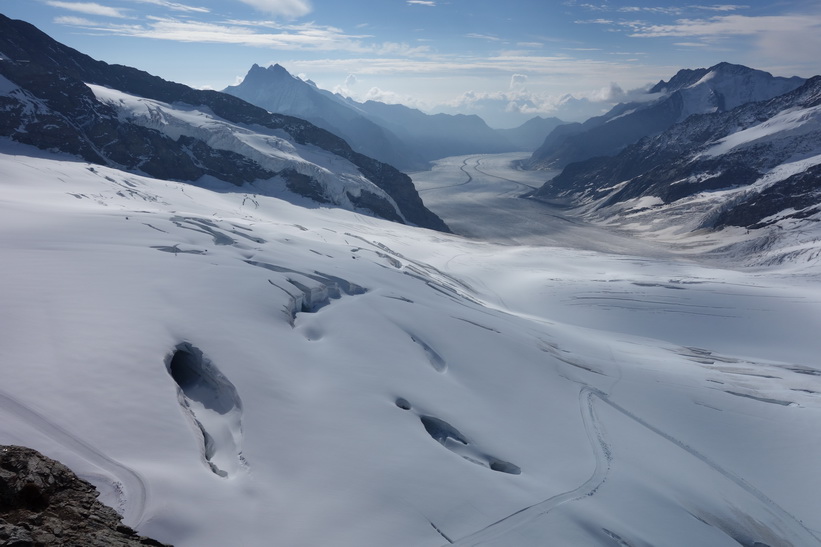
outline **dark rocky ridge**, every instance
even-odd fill
[[[647,101],[619,104],[604,115],[592,118],[581,124],[571,124],[559,127],[552,132],[524,165],[532,169],[563,168],[573,163],[600,156],[614,156],[627,146],[642,138],[659,134],[693,114],[728,111],[744,103],[770,99],[798,88],[806,80],[798,77],[773,77],[770,73],[724,62],[709,68],[681,70],[668,81],[661,81],[647,91]]]
[[[821,150],[821,131],[811,129],[801,132],[785,132],[713,155],[707,152],[715,143],[742,130],[759,125],[786,111],[807,110],[821,105],[821,76],[816,76],[794,91],[767,101],[746,104],[729,112],[695,115],[654,137],[648,137],[626,148],[614,157],[600,157],[568,165],[563,172],[534,193],[533,197],[546,200],[560,199],[575,205],[595,204],[598,211],[636,198],[654,196],[668,204],[697,193],[749,186],[775,167],[796,158],[813,156]],[[786,178],[760,192],[748,192],[719,206],[714,213],[705,218],[700,227],[719,228],[732,225],[753,228],[766,224],[767,217],[794,208],[793,218],[804,218],[818,212],[821,202],[821,170],[816,166]]]
[[[356,151],[404,170],[418,170],[426,167],[426,162],[411,151],[396,135],[375,123],[337,97],[325,94],[314,85],[293,76],[278,64],[263,68],[255,63],[240,84],[225,88],[223,92],[232,95],[269,111],[305,119],[317,126],[343,138]]]
[[[131,528],[122,524],[120,516],[111,508],[104,505],[97,500],[97,491],[91,484],[79,478],[66,466],[41,454],[33,449],[17,446],[0,446],[0,546],[9,547],[69,546],[122,547],[152,546],[159,547],[166,545],[152,539],[140,536]]]
[[[251,160],[232,152],[215,149],[196,139],[172,139],[156,131],[119,120],[111,108],[97,101],[85,83],[100,85],[138,96],[168,103],[180,103],[207,107],[217,116],[231,122],[284,130],[299,144],[313,145],[347,159],[359,168],[360,172],[391,197],[407,221],[419,226],[449,232],[445,222],[425,207],[410,178],[393,167],[353,151],[344,140],[304,120],[283,115],[273,114],[230,95],[210,90],[195,90],[184,85],[167,81],[134,68],[99,61],[57,42],[28,23],[10,19],[0,14],[0,55],[6,59],[0,62],[0,74],[46,104],[48,111],[32,113],[24,96],[16,100],[0,97],[0,134],[43,149],[53,149],[79,156],[89,162],[143,172],[155,177],[190,182],[208,174],[234,184],[278,175],[267,171]],[[377,209],[393,208],[385,200]]]
[[[223,91],[273,112],[300,117],[343,137],[357,151],[405,170],[429,169],[431,162],[448,156],[489,153],[497,153],[536,149],[552,129],[563,122],[555,118],[546,119],[535,117],[519,127],[510,129],[491,129],[481,117],[474,115],[428,114],[401,104],[389,104],[371,100],[362,102],[318,88],[314,83],[291,75],[285,68],[277,64],[264,68],[254,64],[240,84],[227,87]]]

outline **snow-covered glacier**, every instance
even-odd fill
[[[209,189],[119,171],[4,141],[0,164],[0,443],[26,444],[64,462],[97,485],[103,498],[142,533],[179,546],[268,545],[310,546],[577,545],[818,545],[821,532],[821,474],[816,472],[821,445],[821,367],[818,362],[821,294],[817,266],[804,263],[798,269],[741,270],[674,256],[625,254],[549,246],[497,244],[406,226],[334,208],[306,208],[216,182]]]

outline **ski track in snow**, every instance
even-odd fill
[[[85,441],[9,395],[0,391],[0,409],[17,417],[55,442],[67,448],[119,480],[120,484],[114,484],[114,489],[119,493],[123,488],[126,496],[118,501],[125,521],[129,526],[138,527],[142,521],[148,497],[148,490],[144,479],[137,473],[128,467],[114,460],[95,448]]]
[[[793,537],[803,542],[795,545],[821,545],[821,540],[795,517],[746,480],[718,464],[696,449],[668,434],[611,400],[605,392],[590,386],[584,386],[579,393],[579,401],[585,430],[595,455],[595,469],[589,479],[575,489],[559,494],[507,516],[468,536],[449,543],[460,547],[475,546],[500,539],[513,530],[533,523],[561,505],[595,495],[597,490],[607,479],[613,459],[610,446],[599,425],[594,406],[594,399],[602,402],[644,428],[681,449],[702,462],[753,496],[786,523],[791,524]]]

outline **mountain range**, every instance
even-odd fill
[[[497,153],[522,150],[530,151],[535,149],[552,129],[564,123],[556,118],[535,117],[518,128],[499,130],[492,129],[479,117],[474,115],[424,114],[419,110],[396,104],[387,104],[375,101],[360,102],[320,89],[313,82],[294,77],[282,66],[277,64],[264,68],[254,64],[241,83],[228,87],[223,91],[270,111],[303,118],[342,137],[357,151],[395,166],[400,169],[412,171],[426,169],[431,161],[450,156],[483,153]]]
[[[775,77],[766,72],[728,63],[721,63],[712,67],[680,71],[668,81],[660,81],[648,90],[643,101],[619,104],[604,115],[592,118],[583,123],[565,124],[553,130],[540,146],[524,164],[529,169],[562,168],[574,162],[600,156],[611,156],[643,137],[657,134],[695,114],[717,113],[726,112],[745,103],[766,100],[788,92],[800,86],[805,79],[797,77]]]
[[[0,15],[0,40],[2,88],[0,99],[4,114],[0,122],[0,134],[45,149],[59,150],[100,165],[111,165],[161,178],[196,182],[208,177],[237,186],[260,180],[278,181],[272,188],[282,188],[316,201],[354,209],[358,208],[389,219],[447,231],[445,223],[424,207],[408,176],[392,167],[352,150],[344,140],[304,120],[280,114],[273,114],[229,95],[213,91],[200,91],[156,77],[136,69],[97,61],[55,41],[31,25]]]
[[[517,197],[541,172],[523,172],[504,159],[475,155],[438,163],[421,195],[441,192],[488,233],[539,223],[561,235],[562,244],[493,242],[448,233],[446,223],[424,206],[410,178],[309,121],[267,110],[222,92],[194,90],[127,67],[104,64],[56,42],[29,24],[0,17],[0,435],[0,544],[87,544],[166,543],[179,547],[268,546],[394,547],[491,546],[821,546],[821,435],[821,368],[818,364],[821,216],[817,209],[819,78],[812,78],[781,95],[726,111],[692,115],[607,157],[569,164],[561,175],[537,192],[539,200],[561,201],[565,209]],[[9,445],[28,446],[64,464],[83,480],[79,505],[47,471],[57,465]],[[717,257],[691,245],[699,232],[746,254]],[[486,195],[527,206],[530,214],[482,214]],[[96,497],[123,517],[102,520],[88,501]],[[782,232],[794,235],[795,246],[771,245]],[[86,539],[73,539],[76,522],[87,522]],[[117,533],[99,536],[99,523]],[[632,230],[651,241],[622,236]]]
[[[688,232],[736,227],[760,232],[757,245],[771,245],[786,232],[802,231],[797,221],[818,219],[821,208],[821,76],[815,76],[793,91],[765,101],[747,103],[728,111],[694,115],[653,137],[646,137],[612,157],[599,157],[568,165],[561,173],[531,195],[537,199],[560,202],[579,207],[585,217],[616,225],[628,225],[654,231],[672,227]]]

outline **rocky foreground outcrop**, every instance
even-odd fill
[[[70,546],[128,547],[137,546],[161,546],[166,545],[152,539],[140,536],[131,528],[122,524],[120,515],[97,500],[98,492],[91,484],[79,478],[66,466],[41,454],[33,449],[19,446],[0,446],[0,547]]]

